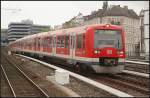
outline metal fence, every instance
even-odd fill
[[[149,53],[141,52],[130,51],[126,51],[126,57],[128,58],[141,59],[146,60],[144,59],[149,59]]]

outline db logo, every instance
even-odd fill
[[[107,50],[107,54],[112,54],[112,50]]]

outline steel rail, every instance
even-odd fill
[[[84,76],[82,76],[73,72],[66,70],[56,66],[54,66],[43,61],[41,61],[37,59],[30,57],[18,54],[14,54],[25,58],[26,58],[39,63],[45,65],[43,66],[47,66],[53,69],[60,70],[58,69],[63,70],[64,70],[70,74],[72,76],[80,80],[93,86],[101,89],[109,93],[119,97],[135,97],[133,96],[121,91],[111,87],[98,82],[94,80],[88,78]]]
[[[16,66],[15,66],[27,79],[34,85],[47,97],[49,97],[49,95],[44,92],[40,87],[29,78],[23,71]]]
[[[127,60],[124,62],[128,63],[137,64],[145,65],[149,65],[150,64],[146,62],[142,62],[136,61]]]
[[[48,98],[49,96],[49,95],[45,93],[42,89],[43,88],[41,88],[28,77],[24,72],[13,63],[9,61],[7,57],[5,57],[8,62],[12,64],[15,68],[17,68],[18,71],[22,73],[23,77],[24,76],[35,86]]]
[[[14,97],[16,97],[16,95],[13,89],[13,87],[12,87],[10,82],[4,69],[2,65],[1,66],[2,70],[7,81],[7,83],[8,83],[10,88],[12,92]]]

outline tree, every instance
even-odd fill
[[[120,22],[111,21],[111,24],[116,25],[120,25]]]
[[[103,9],[106,10],[107,10],[108,4],[107,0],[106,2],[105,0],[103,3]]]
[[[50,28],[41,28],[41,31],[44,32],[50,31]]]

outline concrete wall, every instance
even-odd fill
[[[96,24],[100,24],[100,19],[101,18],[97,17],[89,20],[84,21],[84,25]]]
[[[149,10],[145,10],[144,13],[144,38],[145,50],[145,54],[146,52],[145,56],[148,60],[149,56]]]

